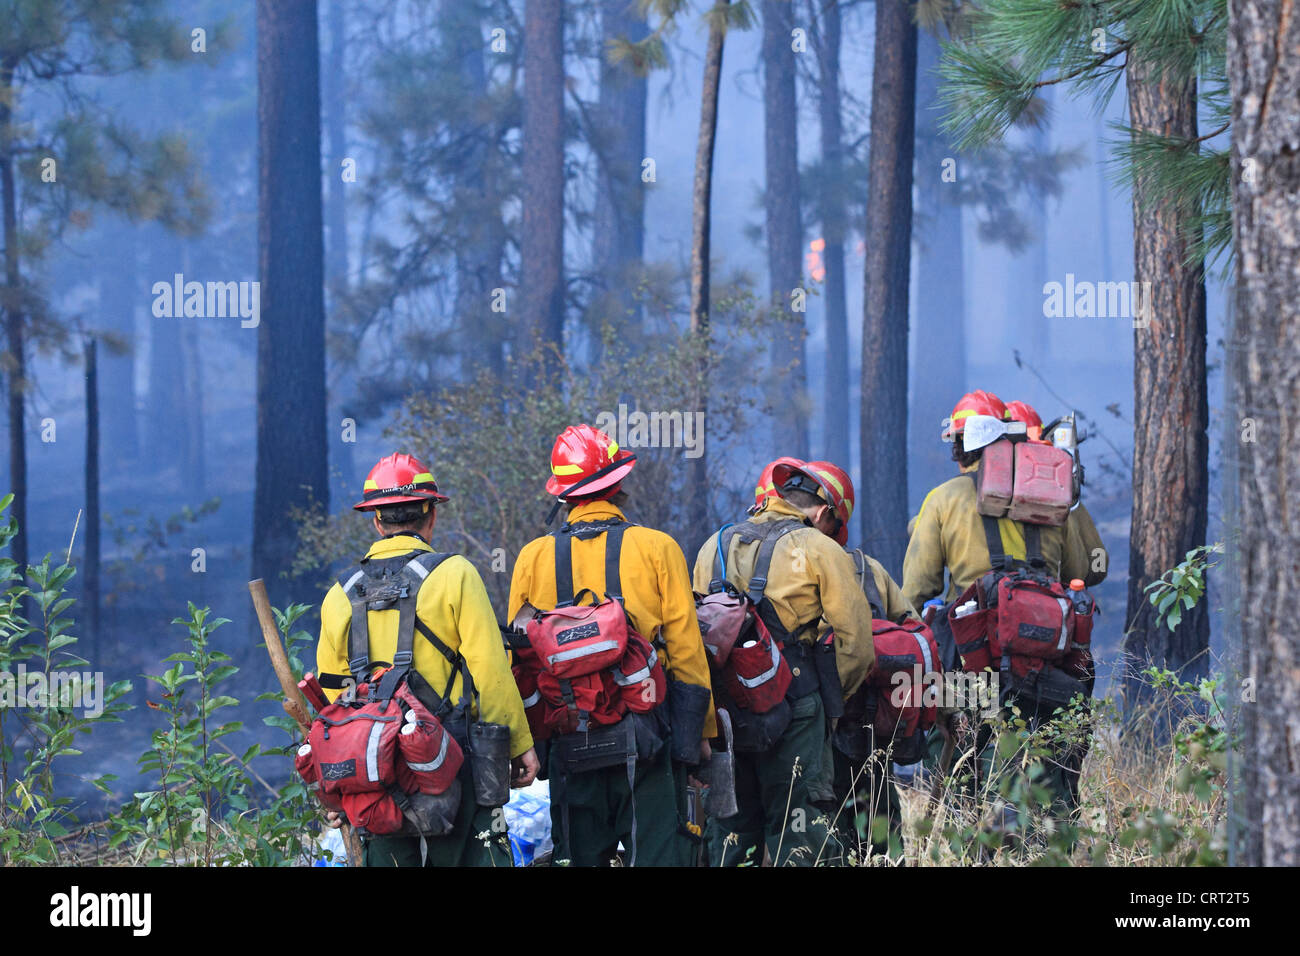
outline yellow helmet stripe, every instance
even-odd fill
[[[430,482],[434,482],[435,479],[431,473],[426,472],[418,474],[413,477],[412,482],[417,483],[426,481]]]
[[[973,416],[978,413],[973,409],[967,409],[955,412],[950,418],[954,421]]]
[[[552,473],[558,476],[565,475],[580,474],[582,471],[582,466],[574,464],[567,465],[552,465]]]
[[[378,484],[372,479],[368,478],[364,481],[363,490],[378,490]]]

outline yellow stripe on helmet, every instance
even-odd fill
[[[573,464],[567,465],[552,465],[552,473],[558,476],[565,475],[580,474],[582,471],[582,466]]]
[[[426,472],[415,475],[412,479],[413,484],[425,481],[434,482],[435,480],[432,474],[427,472]]]

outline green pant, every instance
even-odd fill
[[[472,785],[466,779],[461,804],[453,830],[445,836],[426,838],[426,856],[424,865],[431,867],[509,867],[513,865],[503,815],[498,808],[480,807],[476,804]],[[364,865],[378,867],[417,867],[421,865],[420,839],[412,837],[376,837],[365,840]]]
[[[635,768],[635,788],[630,790],[625,764],[562,776],[554,755],[550,762],[552,835],[555,845],[554,860],[568,860],[572,866],[596,867],[612,865],[620,840],[628,859],[633,845],[633,821],[635,816],[635,866],[690,866],[691,848],[687,837],[679,831],[677,791],[669,751],[669,743],[651,761],[638,761]]]
[[[746,862],[761,865],[765,849],[775,866],[837,865],[842,859],[842,847],[829,826],[829,816],[812,804],[812,788],[824,777],[823,764],[827,730],[823,706],[818,693],[810,694],[792,704],[793,721],[773,748],[761,753],[739,753],[735,755],[737,815],[717,820],[710,830],[710,862],[715,865],[734,866]]]

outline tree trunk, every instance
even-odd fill
[[[712,168],[717,128],[721,73],[726,29],[722,11],[731,0],[716,0],[714,16],[709,17],[709,31],[705,54],[701,101],[701,111],[694,173],[692,219],[690,329],[701,348],[706,347],[710,336],[710,251]],[[687,486],[687,524],[699,540],[687,543],[687,553],[694,553],[695,547],[707,536],[711,518],[707,490],[710,486],[707,451],[691,461]],[[702,356],[697,367],[697,410],[703,413],[707,422],[708,404],[708,375],[707,358]]]
[[[1146,198],[1147,182],[1139,177],[1133,186],[1135,268],[1143,305],[1134,327],[1134,463],[1127,615],[1129,629],[1125,644],[1127,712],[1130,718],[1146,711],[1153,698],[1140,670],[1153,664],[1179,671],[1189,681],[1208,674],[1209,598],[1203,598],[1172,633],[1158,621],[1143,589],[1206,539],[1208,499],[1208,408],[1206,374],[1206,313],[1202,263],[1189,264],[1188,218],[1171,208],[1150,209]],[[1197,136],[1197,97],[1194,79],[1157,75],[1142,59],[1130,57],[1126,74],[1132,127],[1176,138]],[[1157,721],[1158,735],[1168,730],[1167,720]]]
[[[135,310],[140,297],[137,227],[125,219],[114,219],[106,231],[105,245],[98,271],[98,326],[120,340],[118,352],[111,346],[98,356],[99,377],[105,393],[117,397],[105,411],[102,424],[104,443],[114,451],[109,464],[110,469],[124,471],[137,466],[138,438],[135,379],[136,345]]]
[[[796,77],[792,42],[793,12],[791,0],[762,0],[763,36],[761,52],[764,84],[765,178],[764,198],[771,309],[780,323],[773,328],[770,358],[772,369],[768,390],[775,421],[773,455],[794,455],[802,458],[808,455],[808,404],[804,386],[806,371],[804,352],[805,329],[803,305],[793,308],[795,291],[802,286],[803,230],[801,216],[798,162]]]
[[[1243,658],[1255,695],[1241,706],[1245,714],[1246,805],[1238,816],[1248,828],[1240,862],[1248,866],[1300,866],[1300,643],[1296,637],[1291,597],[1300,567],[1300,495],[1294,477],[1300,467],[1300,429],[1294,412],[1300,400],[1300,245],[1295,226],[1300,185],[1300,55],[1300,12],[1292,0],[1229,0],[1228,68],[1232,93],[1233,211],[1237,266],[1233,383],[1236,412],[1258,426],[1259,437],[1241,441],[1238,485],[1242,526],[1239,549]]]
[[[636,43],[648,35],[648,25],[636,12],[635,0],[601,0],[601,60],[599,101],[596,107],[592,146],[600,165],[593,233],[597,279],[605,284],[604,306],[595,313],[621,330],[631,320],[635,323],[639,311],[635,294],[644,247],[644,187],[641,176],[646,147],[647,76],[636,73],[627,63],[610,63],[607,54],[610,42],[621,38]]]
[[[97,666],[102,664],[99,657],[100,643],[99,625],[100,591],[100,483],[99,458],[100,430],[97,346],[96,340],[92,337],[85,342],[86,449],[85,454],[85,493],[86,497],[84,523],[83,602],[85,609],[84,626],[91,662]]]
[[[454,134],[470,144],[455,186],[461,199],[460,228],[466,233],[456,249],[456,314],[462,326],[464,345],[462,368],[468,376],[485,367],[495,375],[504,375],[504,328],[500,313],[492,311],[492,290],[501,285],[501,263],[505,252],[506,232],[502,217],[500,166],[496,154],[496,126],[462,120]],[[477,4],[458,0],[443,0],[439,16],[446,61],[459,64],[459,83],[465,98],[473,104],[487,104],[489,96],[487,67],[484,59],[481,26],[482,12]]]
[[[158,464],[154,479],[156,489],[171,491],[183,484],[183,470],[180,466],[176,438],[184,429],[185,388],[184,377],[176,373],[182,366],[181,323],[203,321],[181,315],[157,316],[151,310],[149,316],[149,358],[145,432],[145,446],[150,457]],[[186,258],[176,255],[177,247],[160,226],[154,225],[149,228],[149,277],[161,277],[169,283],[175,273],[183,274],[185,282],[199,280],[200,276],[185,274]]]
[[[859,493],[871,505],[861,508],[862,547],[883,563],[896,576],[900,576],[908,516],[906,437],[899,434],[907,422],[908,317],[916,85],[917,39],[912,2],[876,3],[867,214],[860,436],[862,482]]]
[[[918,215],[916,328],[908,436],[911,501],[919,502],[926,491],[952,476],[956,467],[949,454],[951,446],[938,440],[941,421],[948,416],[954,403],[966,390],[966,362],[962,208],[957,199],[958,182],[945,180],[945,160],[957,158],[938,126],[938,65],[942,54],[938,39],[926,31],[918,36],[916,117],[917,129],[916,191]]]
[[[20,269],[18,224],[16,210],[15,158],[9,150],[15,134],[12,124],[12,108],[16,94],[13,84],[13,66],[7,62],[0,70],[0,200],[2,207],[5,266],[5,296],[4,301],[6,341],[5,370],[8,404],[10,491],[14,496],[9,512],[17,522],[17,532],[10,544],[10,556],[17,564],[20,574],[25,575],[28,562],[27,481],[25,437],[25,406],[26,378],[24,312],[22,304],[24,294]]]
[[[346,23],[343,0],[329,0],[327,15],[330,44],[327,59],[327,67],[322,83],[328,144],[328,160],[326,164],[328,244],[326,248],[326,280],[335,297],[346,291],[348,283],[348,252],[346,206],[346,185],[342,179],[342,163],[347,154],[346,130],[347,120],[345,85],[346,39]]]
[[[526,347],[544,346],[557,351],[550,363],[562,357],[565,295],[563,267],[564,184],[564,108],[563,0],[526,0],[525,14],[522,155],[522,223],[520,249],[520,323]]]
[[[253,560],[253,574],[272,581],[289,570],[296,550],[297,530],[290,509],[312,504],[318,514],[328,507],[323,285],[323,246],[318,37],[316,0],[258,0],[259,262],[261,317],[258,329],[258,418]]]
[[[824,243],[826,341],[825,380],[823,394],[826,456],[846,470],[850,470],[849,406],[850,381],[845,245],[849,231],[845,210],[848,191],[845,184],[840,62],[842,33],[839,0],[813,0],[814,9],[820,8],[819,39],[819,112],[823,174],[821,215]]]

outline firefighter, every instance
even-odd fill
[[[450,702],[466,700],[466,671],[477,696],[477,706],[468,701],[457,717],[443,721],[463,748],[467,748],[467,721],[479,720],[509,727],[512,786],[525,787],[537,776],[539,765],[523,707],[502,643],[496,617],[482,579],[472,564],[461,555],[451,555],[426,574],[417,595],[411,686],[422,699],[430,692]],[[450,499],[440,491],[427,466],[408,454],[393,454],[378,461],[365,480],[362,499],[353,508],[370,514],[377,539],[369,548],[363,562],[412,557],[434,550],[430,544],[438,506]],[[464,795],[452,833],[424,840],[424,866],[509,866],[512,858],[494,808],[476,806],[468,759],[462,769]],[[349,645],[353,607],[340,581],[327,592],[321,607],[321,630],[317,653],[317,674],[328,698],[333,701],[351,681]],[[372,837],[365,842],[366,866],[421,866],[422,841],[415,837]],[[368,612],[369,661],[393,662],[398,636],[398,609]],[[333,814],[331,825],[341,821]]]
[[[712,535],[699,550],[693,574],[696,593],[708,593],[715,585],[714,574],[722,538],[726,582],[743,593],[752,589],[764,540],[774,537],[762,600],[770,609],[764,623],[780,643],[794,679],[786,696],[791,722],[766,749],[735,754],[737,814],[716,821],[710,839],[710,861],[722,865],[763,862],[765,851],[774,866],[832,864],[842,861],[843,849],[835,835],[830,816],[813,803],[819,781],[823,781],[830,719],[842,712],[843,699],[857,689],[872,665],[871,610],[855,576],[853,563],[841,547],[827,538],[843,539],[845,522],[853,505],[841,495],[834,503],[818,481],[799,469],[798,459],[773,462],[770,484],[760,479],[751,520]],[[832,655],[818,652],[819,624],[824,621],[836,632]],[[735,712],[732,720],[752,719]]]
[[[814,803],[823,794],[831,796],[831,813],[838,814],[839,826],[858,826],[859,839],[868,838],[876,856],[900,856],[902,849],[901,834],[902,811],[891,760],[876,750],[864,763],[852,760],[828,739],[828,764],[823,770],[831,775],[814,794]],[[812,478],[818,485],[820,495],[832,505],[835,521],[824,515],[814,526],[844,547],[847,543],[848,523],[855,505],[855,489],[848,473],[831,462],[815,460],[797,466],[798,471]],[[906,601],[898,585],[881,563],[860,549],[846,549],[853,561],[858,584],[870,602],[873,598],[883,606],[872,607],[872,613],[894,622],[920,618]],[[886,834],[880,835],[877,822],[882,819],[887,823]]]
[[[963,396],[944,425],[943,440],[952,442],[952,455],[960,474],[928,492],[914,523],[904,562],[902,591],[906,602],[917,609],[936,596],[950,602],[992,567],[982,519],[976,508],[975,484],[968,476],[977,470],[982,450],[964,451],[962,437],[966,419],[976,414],[1005,419],[1006,405],[990,392],[976,391]],[[1064,582],[1077,578],[1094,582],[1099,580],[1085,557],[1085,549],[1067,546],[1066,528],[1041,527],[1041,552],[1050,572]],[[1026,557],[1024,528],[1022,524],[1006,517],[997,520],[1006,555],[1022,562]]]
[[[904,561],[903,595],[915,608],[938,596],[947,603],[935,616],[935,635],[940,641],[946,671],[958,665],[946,615],[951,602],[993,567],[983,518],[978,512],[975,482],[970,479],[978,468],[983,449],[968,451],[963,446],[964,425],[971,416],[980,415],[1007,420],[1007,406],[994,394],[980,390],[963,395],[944,424],[943,440],[952,442],[952,456],[961,474],[929,491],[916,518]],[[1092,583],[1099,579],[1082,547],[1069,546],[1069,527],[1035,526],[1042,558],[1048,574],[1066,583],[1076,578]],[[995,525],[1005,555],[1023,563],[1027,558],[1026,525],[1003,516]],[[1071,787],[1058,759],[1042,782],[1050,787],[1059,804],[1071,812],[1077,804],[1077,787]],[[980,730],[980,747],[989,740],[986,726]],[[986,768],[991,747],[985,750],[984,763]]]
[[[1081,500],[1069,513],[1064,528],[1066,557],[1064,563],[1073,570],[1087,570],[1079,576],[1087,588],[1103,582],[1107,575],[1108,554],[1092,518]],[[1084,734],[1067,752],[1061,760],[1059,790],[1063,793],[1065,805],[1072,810],[1079,805],[1079,784],[1083,762],[1090,747],[1090,735]],[[1019,421],[1026,424],[1028,438],[1041,440],[1043,428],[1041,416],[1030,404],[1014,399],[1006,403],[1006,418],[1011,421]],[[1091,700],[1095,684],[1095,666],[1090,666],[1084,683],[1087,689],[1085,705],[1091,712]]]
[[[636,459],[603,432],[583,423],[565,429],[553,446],[547,492],[568,509],[565,524],[558,532],[533,540],[522,549],[513,570],[509,606],[512,621],[528,607],[547,612],[558,605],[556,551],[561,533],[569,536],[573,593],[586,588],[601,596],[607,592],[606,551],[613,530],[621,535],[617,565],[623,606],[636,632],[654,643],[669,680],[666,706],[655,709],[667,721],[669,742],[650,759],[636,760],[632,788],[622,764],[565,775],[559,763],[557,740],[551,740],[549,769],[556,856],[578,866],[610,865],[620,841],[630,850],[635,839],[635,866],[689,866],[695,835],[689,828],[676,783],[673,763],[694,766],[709,758],[708,739],[717,733],[708,670],[685,558],[678,544],[665,533],[628,522],[622,507],[628,499],[621,486]]]

